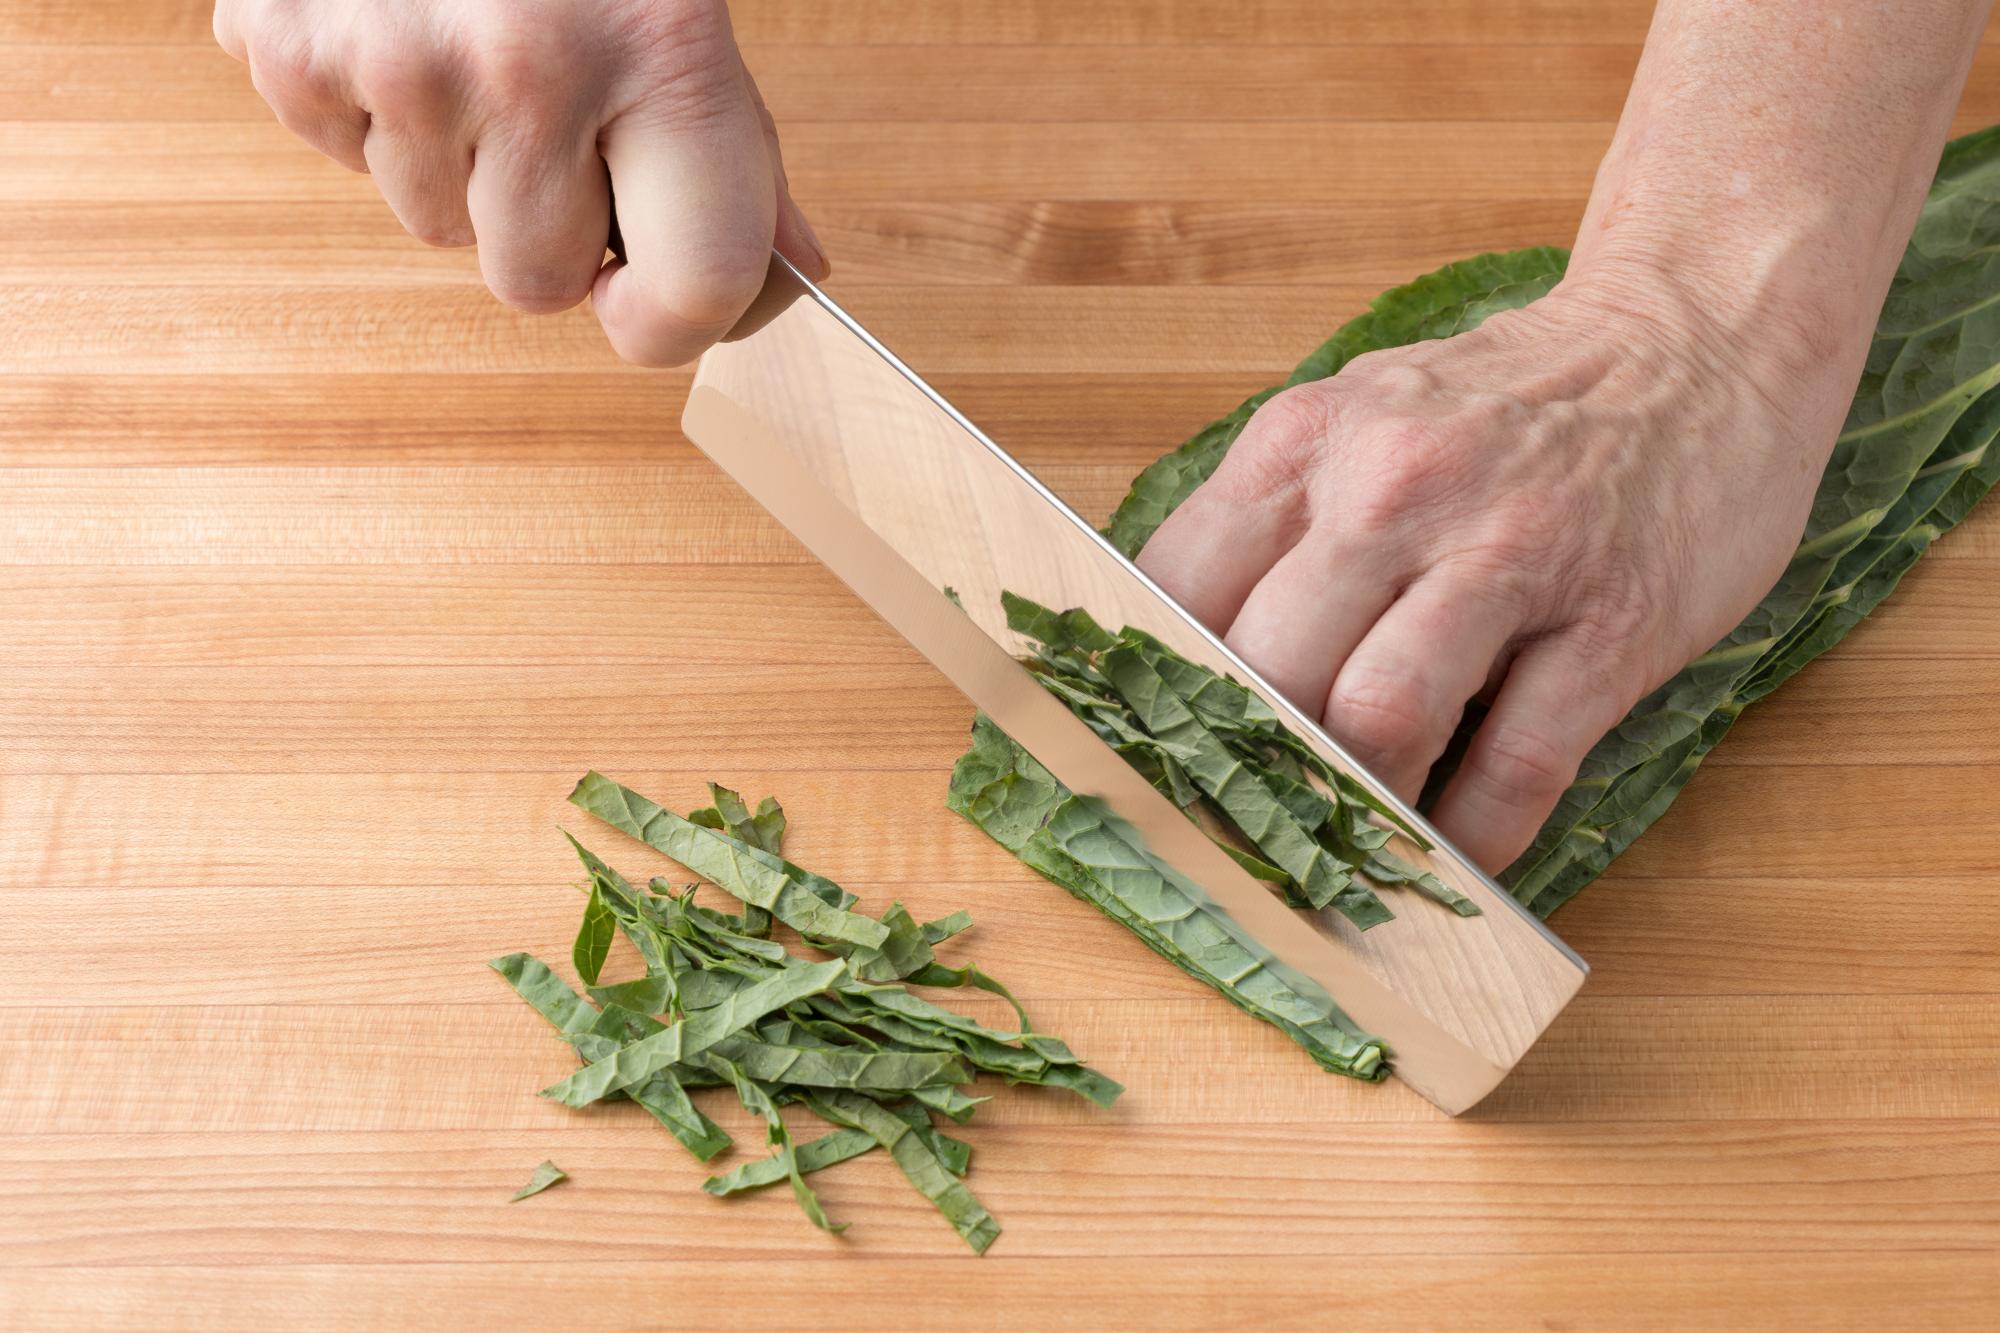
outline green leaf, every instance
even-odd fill
[[[1333,906],[1364,931],[1393,917],[1372,891],[1354,879],[1352,871],[1315,839],[1253,771],[1207,728],[1162,677],[1155,664],[1159,656],[1134,646],[1122,645],[1103,654],[1102,668],[1149,733],[1192,752],[1188,773],[1264,857],[1288,873],[1314,907]]]
[[[944,942],[963,932],[972,925],[970,913],[961,908],[944,917],[923,924],[921,928],[926,942],[933,946]]]
[[[862,1131],[887,1150],[908,1179],[942,1213],[975,1253],[983,1254],[1000,1234],[999,1224],[964,1184],[950,1173],[914,1127],[874,1101],[853,1093],[817,1092],[808,1094],[807,1104],[825,1119]]]
[[[511,1196],[510,1202],[516,1202],[539,1193],[568,1178],[567,1174],[551,1160],[545,1160],[535,1170],[528,1182]]]
[[[697,1055],[725,1037],[747,1027],[766,1014],[827,989],[847,973],[844,960],[792,967],[743,989],[716,1007],[692,1012],[686,1018],[590,1064],[544,1091],[542,1095],[574,1108],[585,1106],[613,1092],[631,1087]]]
[[[962,1177],[969,1168],[971,1151],[969,1145],[959,1140],[951,1138],[935,1128],[924,1105],[914,1102],[899,1102],[884,1105],[886,1110],[908,1123],[950,1174]]]
[[[942,1084],[922,1087],[913,1090],[912,1095],[917,1102],[928,1108],[946,1116],[954,1122],[963,1124],[970,1120],[979,1105],[991,1100],[990,1096],[972,1097],[953,1085]]]
[[[1209,898],[1201,887],[1146,851],[1138,835],[1098,802],[1070,796],[1057,806],[1025,857],[1030,865],[1121,921],[1152,948],[1216,988],[1247,1011],[1281,1028],[1329,1070],[1364,1079],[1380,1079],[1386,1072],[1384,1044],[1357,1029],[1319,985],[1280,961]]]
[[[570,798],[573,803],[669,856],[749,904],[760,907],[806,936],[874,947],[882,943],[889,931],[880,923],[833,905],[794,879],[783,859],[717,831],[704,829],[593,771],[580,781]]]
[[[858,1130],[842,1128],[794,1146],[792,1164],[799,1174],[809,1174],[872,1151],[879,1146],[872,1137]],[[787,1163],[777,1156],[743,1164],[720,1176],[710,1177],[702,1187],[707,1193],[720,1197],[765,1187],[787,1180],[791,1174]]]
[[[842,1089],[878,1094],[906,1093],[931,1084],[971,1082],[973,1072],[953,1053],[845,1049],[777,1044],[745,1034],[720,1040],[711,1047],[712,1053],[741,1067],[749,1076],[766,1083]]]
[[[615,1005],[631,1011],[647,1015],[659,1014],[671,1006],[676,994],[673,975],[659,973],[607,986],[590,985],[588,995],[601,1006]]]
[[[603,1017],[538,960],[523,952],[496,959],[489,964],[586,1059],[596,1059],[608,1054],[616,1045],[597,1045],[592,1037]],[[709,1160],[731,1145],[732,1139],[694,1106],[673,1073],[664,1071],[628,1094],[700,1160]]]
[[[776,811],[775,826],[760,824],[735,791],[710,781],[708,788],[724,830],[739,840],[773,854],[778,852],[784,824],[782,812],[777,810],[775,801],[767,799],[766,804]],[[760,907],[746,907],[744,934],[758,936],[768,933],[770,922],[768,914]]]
[[[815,1192],[805,1181],[797,1160],[788,1129],[777,1106],[766,1089],[739,1066],[712,1051],[700,1057],[704,1064],[719,1070],[735,1089],[744,1108],[766,1120],[768,1141],[775,1150],[774,1159],[779,1169],[790,1182],[796,1202],[812,1224],[823,1231],[836,1234],[846,1229],[846,1224],[833,1224],[824,1212]]]
[[[615,919],[604,898],[600,880],[594,877],[581,923],[573,945],[573,962],[579,975],[588,984],[594,985],[598,979],[616,929]]]

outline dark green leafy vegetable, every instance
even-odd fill
[[[731,996],[719,1006],[696,1011],[685,1018],[589,1064],[562,1081],[544,1090],[542,1095],[572,1108],[581,1108],[610,1094],[644,1082],[654,1075],[686,1061],[764,1016],[793,1002],[824,991],[846,974],[845,962],[835,960],[783,969]]]
[[[769,799],[755,809],[727,787],[710,785],[711,806],[683,818],[594,773],[577,788],[577,803],[737,892],[745,908],[733,914],[657,877],[640,889],[571,837],[591,881],[574,960],[588,983],[589,1000],[528,954],[509,955],[491,964],[586,1063],[544,1093],[570,1106],[627,1099],[638,1102],[701,1160],[713,1157],[731,1142],[694,1103],[689,1090],[728,1088],[764,1125],[772,1156],[709,1179],[706,1190],[721,1196],[785,1181],[813,1225],[836,1232],[805,1176],[864,1151],[883,1147],[974,1248],[983,1252],[999,1228],[960,1181],[971,1159],[968,1145],[937,1130],[933,1114],[963,1124],[986,1098],[964,1091],[978,1072],[1058,1088],[1107,1106],[1122,1091],[1054,1037],[1034,1030],[1016,997],[975,965],[940,961],[935,948],[970,927],[963,911],[923,924],[896,902],[876,919],[854,912],[855,894],[782,858],[783,811]],[[995,1028],[921,997],[912,988],[982,988],[1008,1001],[1020,1023],[1017,1030]],[[646,967],[643,976],[598,984],[614,932],[626,935]],[[798,1144],[780,1109],[802,1103],[842,1128]],[[837,958],[814,961],[770,936],[773,916]]]
[[[536,1169],[528,1182],[511,1196],[510,1202],[516,1202],[539,1193],[562,1181],[568,1179],[567,1174],[552,1161],[546,1159]]]
[[[1216,989],[1247,1012],[1281,1028],[1327,1069],[1368,1080],[1386,1074],[1384,1046],[1355,1027],[1317,984],[1281,963],[1210,900],[1205,892],[1116,831],[1100,809],[1073,796],[983,714],[974,720],[972,749],[955,766],[947,802],[1045,876],[1132,930],[1148,947]]]
[[[924,1137],[907,1122],[874,1101],[851,1094],[834,1092],[808,1094],[808,1104],[825,1118],[864,1132],[886,1149],[912,1184],[937,1207],[974,1252],[983,1254],[1000,1234],[997,1222],[962,1183],[945,1167]]]
[[[712,1052],[702,1057],[703,1064],[720,1070],[736,1090],[745,1109],[765,1119],[768,1143],[775,1149],[772,1159],[791,1185],[796,1201],[809,1220],[822,1231],[837,1233],[845,1230],[847,1224],[833,1224],[825,1214],[814,1191],[804,1180],[789,1133],[778,1107],[767,1089],[735,1063]]]
[[[864,1154],[878,1146],[872,1137],[855,1129],[840,1129],[794,1146],[793,1164],[799,1174],[808,1174]],[[703,1185],[704,1191],[719,1197],[772,1185],[787,1179],[791,1173],[784,1161],[775,1156],[739,1166],[721,1176],[709,1178]]]
[[[612,912],[606,904],[598,882],[593,879],[582,920],[573,947],[573,962],[580,977],[588,984],[596,984],[617,927]]]
[[[588,1060],[610,1053],[616,1042],[595,1036],[594,1030],[601,1017],[543,964],[529,955],[516,953],[489,963]],[[665,1070],[628,1095],[671,1132],[697,1159],[707,1161],[731,1146],[731,1138],[693,1105],[677,1075]]]
[[[1477,915],[1477,904],[1386,849],[1396,829],[1370,821],[1375,813],[1388,813],[1358,784],[1326,763],[1253,692],[1173,653],[1157,640],[1131,627],[1111,635],[1078,608],[1057,613],[1011,593],[1002,595],[1010,625],[1029,637],[1030,664],[1040,682],[1200,824],[1255,878],[1278,885],[1293,906],[1336,909],[1363,931],[1393,918],[1370,884],[1411,886],[1464,915]]]
[[[814,893],[787,873],[786,864],[762,849],[692,823],[592,771],[579,782],[570,799],[580,807],[669,856],[749,904],[764,909],[805,936],[875,947],[887,939],[888,930],[880,923],[846,911]]]

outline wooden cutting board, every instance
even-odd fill
[[[429,252],[401,235],[369,187],[288,138],[213,44],[196,0],[0,1],[0,952],[9,968],[0,1050],[0,1325],[90,1328],[776,1323],[1605,1325],[1969,1323],[2000,1299],[2000,517],[1988,507],[1926,559],[1884,611],[1742,724],[1666,819],[1554,924],[1596,967],[1584,994],[1478,1116],[1448,1123],[1403,1088],[1340,1081],[1015,863],[941,805],[968,707],[675,434],[686,376],[620,367],[584,312],[529,320],[486,299],[470,252]],[[1568,237],[1644,33],[1646,4],[968,0],[954,4],[737,0],[745,52],[784,128],[792,181],[835,256],[838,297],[1083,508],[1103,513],[1140,465],[1285,369],[1381,288],[1465,253]],[[1007,1230],[982,1262],[878,1159],[822,1177],[845,1238],[810,1231],[786,1197],[707,1198],[701,1169],[629,1106],[578,1116],[534,1097],[570,1060],[483,963],[514,948],[562,959],[576,918],[563,795],[591,765],[685,808],[710,776],[787,804],[797,860],[922,916],[968,907],[978,923],[963,952],[1014,985],[1035,1015],[1131,1089],[1116,1110],[1007,1091],[972,1125],[973,1183]],[[2000,49],[1981,56],[1959,128],[2000,120]],[[544,1157],[574,1179],[527,1203],[506,1200]],[[597,835],[633,871],[662,864]]]

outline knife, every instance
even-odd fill
[[[1200,887],[1242,930],[1325,991],[1358,1025],[1387,1042],[1395,1075],[1448,1114],[1468,1110],[1504,1078],[1578,989],[1588,969],[1582,960],[1050,491],[780,255],[774,255],[763,292],[729,337],[702,357],[681,421],[686,435],[1072,792],[1099,803],[1151,854]],[[1101,625],[1143,628],[1175,652],[1250,688],[1329,765],[1351,776],[1432,844],[1428,851],[1399,832],[1397,854],[1474,899],[1482,914],[1464,918],[1421,900],[1363,934],[1335,912],[1293,909],[1252,878],[1018,663],[1022,640],[1005,623],[1003,589],[1052,607],[1083,606]]]

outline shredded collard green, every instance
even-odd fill
[[[566,1173],[552,1161],[546,1159],[536,1168],[529,1181],[512,1195],[509,1201],[516,1202],[539,1193],[569,1178]]]
[[[571,836],[587,878],[585,915],[572,953],[587,999],[533,956],[513,953],[490,963],[575,1051],[583,1065],[543,1094],[573,1108],[616,1099],[636,1101],[701,1161],[729,1149],[730,1138],[694,1104],[690,1089],[729,1088],[745,1110],[763,1122],[770,1156],[708,1179],[704,1189],[720,1197],[787,1181],[806,1218],[822,1230],[839,1233],[805,1176],[880,1147],[975,1251],[983,1253],[999,1233],[998,1224],[963,1183],[970,1147],[938,1130],[931,1116],[963,1124],[986,1098],[967,1091],[981,1073],[1061,1089],[1108,1106],[1123,1089],[1083,1063],[1057,1038],[1034,1030],[1016,997],[972,963],[946,964],[934,950],[971,925],[963,911],[920,924],[897,902],[876,918],[856,912],[856,895],[783,859],[784,813],[773,799],[751,808],[734,791],[711,784],[712,805],[682,817],[593,772],[578,784],[571,801],[737,895],[743,910],[723,912],[656,878],[642,891]],[[1019,1020],[1016,1029],[994,1028],[920,996],[909,987],[984,989],[1004,999]],[[646,967],[641,976],[599,984],[614,932],[629,939]],[[833,1132],[796,1143],[782,1109],[803,1105],[838,1127]],[[806,958],[772,936],[774,922],[793,927],[805,943],[836,957]]]
[[[1949,143],[1881,313],[1863,376],[1794,557],[1776,586],[1737,629],[1642,702],[1588,754],[1575,781],[1527,851],[1500,878],[1515,897],[1544,918],[1598,876],[1665,810],[1740,714],[1837,642],[1887,596],[1933,541],[1957,524],[2000,477],[2000,212],[2000,126]],[[1257,393],[1140,473],[1105,533],[1122,552],[1135,556],[1170,513],[1213,473],[1257,407],[1284,388],[1330,376],[1364,352],[1453,336],[1547,294],[1564,276],[1566,251],[1538,248],[1463,260],[1386,293],[1301,363],[1284,383]],[[1229,995],[1224,975],[1135,917],[1073,862],[1057,856],[1039,831],[1069,796],[982,717],[952,779],[949,802],[1028,863],[1134,929],[1152,948]],[[1039,610],[1014,624],[1042,644],[1035,659],[1080,717],[1181,804],[1201,779],[1191,752],[1162,736],[1134,737],[1132,710],[1106,707],[1098,682],[1072,671],[1081,654],[1102,649],[1074,620]],[[1261,844],[1231,850],[1253,875],[1297,889],[1311,869],[1294,842],[1285,857]],[[1474,708],[1426,792],[1436,792],[1478,719]],[[1355,867],[1378,887],[1401,882],[1393,865],[1371,857]],[[1182,694],[1213,732],[1225,716]],[[1332,1069],[1314,1040],[1291,1034]]]

